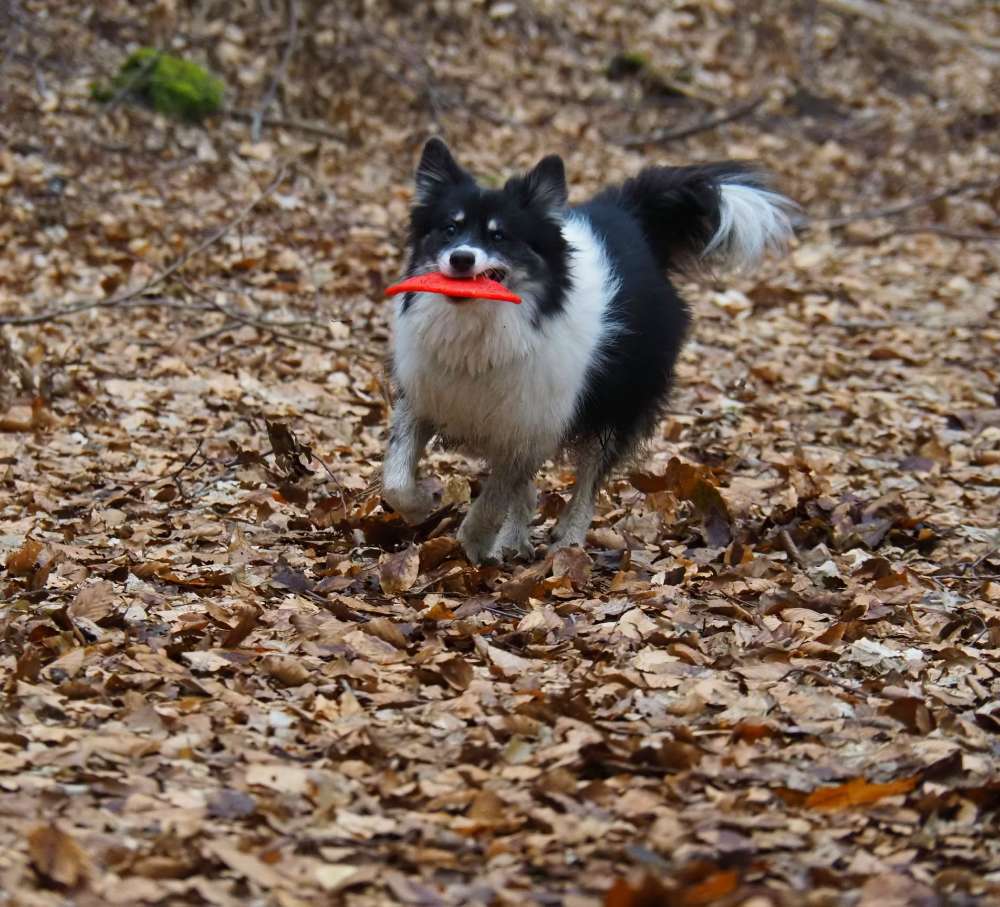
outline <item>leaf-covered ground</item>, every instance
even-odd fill
[[[1000,900],[1000,529],[1000,292],[997,7],[983,0],[891,4],[964,30],[969,40],[844,13],[847,3],[473,3],[110,3],[80,7],[27,0],[2,6],[0,318],[42,317],[0,331],[0,904],[431,905],[966,905]],[[555,150],[565,155],[576,198],[651,161],[682,163],[729,156],[760,158],[815,219],[788,256],[750,280],[686,287],[697,317],[671,408],[647,460],[607,489],[586,548],[545,558],[545,535],[573,480],[562,463],[544,472],[535,564],[477,569],[463,561],[452,534],[477,483],[477,466],[454,452],[435,450],[427,466],[441,509],[414,530],[379,505],[378,470],[387,422],[385,285],[400,271],[412,162],[423,138],[437,131],[488,181]],[[176,125],[118,99],[101,108],[88,90],[143,44],[199,59],[225,79],[230,113],[198,127]],[[257,137],[252,116],[269,97]]]

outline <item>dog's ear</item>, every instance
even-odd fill
[[[562,208],[567,204],[568,194],[564,163],[559,155],[549,155],[544,158],[530,171],[523,177],[522,190],[529,204],[534,204],[546,208]]]
[[[424,146],[415,176],[416,196],[418,203],[424,203],[440,188],[459,183],[469,178],[466,172],[458,165],[444,141],[434,136]]]

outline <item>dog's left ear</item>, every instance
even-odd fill
[[[564,162],[559,155],[549,155],[544,158],[530,171],[523,177],[523,190],[528,202],[547,208],[562,208],[567,204],[568,194]]]
[[[425,143],[415,176],[417,201],[424,204],[437,190],[469,179],[468,174],[460,167],[443,140],[434,136]]]

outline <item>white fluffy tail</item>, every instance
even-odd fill
[[[758,265],[767,252],[783,252],[792,236],[799,207],[796,203],[781,194],[753,185],[724,181],[719,184],[719,226],[702,253],[702,257],[710,268],[750,271]]]

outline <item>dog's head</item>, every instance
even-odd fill
[[[426,143],[416,173],[416,195],[411,217],[411,254],[409,272],[413,274],[436,270],[450,277],[467,278],[485,274],[522,296],[527,304],[525,314],[534,319],[560,309],[567,279],[568,251],[560,223],[568,199],[564,166],[559,156],[547,156],[526,174],[510,179],[500,190],[482,187],[456,161],[444,142],[434,137]]]

